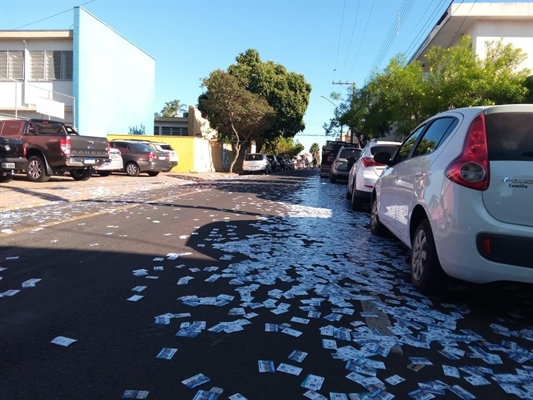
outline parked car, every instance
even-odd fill
[[[179,160],[177,152],[174,150],[170,144],[159,142],[150,142],[151,144],[156,150],[161,151],[168,152],[169,156],[170,164],[171,168],[169,170],[173,168],[178,165]],[[165,171],[163,172],[167,172],[169,171]]]
[[[101,176],[109,176],[113,172],[117,172],[123,170],[124,165],[120,150],[116,148],[111,147],[109,153],[109,160],[100,166],[95,167],[96,172]]]
[[[280,165],[275,155],[267,155],[267,157],[271,165],[271,171],[273,172],[277,172],[281,170]]]
[[[287,167],[285,158],[282,156],[276,156],[277,160],[279,164],[279,167],[280,171],[284,171],[287,170]]]
[[[94,171],[94,167],[101,165],[109,158],[109,145],[107,139],[102,137],[80,135],[71,127],[59,121],[36,119],[9,119],[0,121],[0,137],[21,139],[24,143],[28,165],[25,172],[31,182],[47,182],[53,174],[62,175],[69,171],[74,180],[82,181],[90,179]]]
[[[374,160],[374,154],[381,152],[387,152],[392,156],[401,144],[400,142],[384,141],[379,141],[374,139],[368,142],[362,151],[360,156],[353,165],[350,170],[348,176],[348,181],[346,193],[346,198],[350,201],[351,209],[356,210],[361,210],[364,201],[369,201],[376,181],[379,177],[387,165],[381,164]]]
[[[349,171],[354,162],[358,159],[362,151],[362,149],[351,146],[341,146],[338,151],[331,165],[329,174],[330,182],[335,183],[337,179],[347,179]]]
[[[27,168],[28,162],[26,158],[26,149],[22,140],[20,139],[0,137],[0,183],[5,183],[11,181],[15,173],[19,173]]]
[[[320,177],[330,177],[331,166],[339,150],[342,146],[359,147],[355,145],[347,142],[341,141],[334,141],[328,140],[322,148],[321,160],[320,167]]]
[[[243,162],[243,172],[248,173],[262,172],[265,174],[271,173],[272,169],[271,164],[266,155],[262,153],[249,153],[245,155]]]
[[[464,108],[444,112],[428,119],[415,129],[399,148],[391,160],[390,153],[375,153],[374,160],[389,165],[376,182],[371,201],[371,233],[382,236],[388,230],[412,249],[410,265],[412,282],[419,291],[429,293],[440,290],[447,276],[475,283],[487,283],[497,281],[510,281],[533,283],[533,104],[522,104]]]
[[[285,160],[286,169],[288,170],[294,170],[295,168],[295,166],[293,160],[289,158],[288,158],[286,159]]]
[[[126,174],[130,176],[137,176],[141,173],[145,172],[150,176],[156,176],[162,171],[168,171],[170,168],[170,161],[168,153],[155,150],[154,148],[145,143],[137,141],[115,140],[110,142],[112,148],[116,148],[120,150]]]

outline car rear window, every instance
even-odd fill
[[[517,161],[533,161],[533,114],[529,113],[515,112],[507,112],[505,113],[494,113],[485,115],[485,120],[488,146],[489,158],[492,161],[504,160]]]
[[[362,150],[360,149],[351,148],[347,149],[343,149],[340,154],[338,158],[342,158],[346,159],[350,157],[353,157],[358,158]]]
[[[136,151],[141,152],[150,152],[154,151],[154,147],[153,149],[150,145],[143,143],[134,143],[130,144],[130,147],[134,148]]]
[[[245,156],[245,160],[248,161],[258,161],[263,160],[263,155],[261,154],[248,154]]]
[[[165,150],[172,151],[173,151],[172,147],[171,146],[166,144],[163,144],[159,146],[161,147],[161,148]]]
[[[379,152],[386,152],[392,155],[395,153],[400,144],[393,145],[389,144],[387,145],[377,145],[370,148],[371,154],[374,155],[378,153]]]

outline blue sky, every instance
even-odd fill
[[[412,55],[450,4],[449,0],[232,0],[98,0],[77,2],[68,0],[0,0],[0,30],[72,29],[74,5],[82,7],[153,57],[156,62],[156,72],[154,112],[162,109],[165,102],[176,99],[185,104],[196,105],[201,91],[201,80],[215,69],[225,69],[235,62],[235,56],[251,48],[256,49],[263,61],[272,61],[284,65],[288,71],[300,73],[313,88],[305,119],[306,130],[295,137],[308,149],[314,141],[321,146],[326,139],[322,125],[332,117],[335,106],[324,98],[335,92],[346,95],[348,86],[346,82],[362,87],[374,67],[383,69],[391,58],[399,53]]]

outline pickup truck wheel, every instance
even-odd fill
[[[87,169],[78,169],[72,170],[71,169],[70,174],[73,179],[77,181],[85,181],[91,178],[91,177],[93,173],[93,169],[89,168],[85,168]]]
[[[158,175],[159,175],[159,171],[151,171],[147,172],[148,175],[152,177],[154,177]]]
[[[49,181],[50,177],[46,172],[46,167],[43,159],[39,156],[31,156],[28,160],[27,175],[28,179],[33,182],[44,182]]]
[[[13,175],[9,174],[5,175],[0,175],[0,183],[6,183],[12,180],[13,179]]]
[[[98,171],[98,174],[103,177],[107,177],[107,176],[111,175],[111,171]]]
[[[126,165],[125,170],[128,176],[138,176],[140,172],[140,170],[137,164],[133,162],[130,162]]]

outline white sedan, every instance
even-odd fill
[[[123,170],[123,161],[120,150],[116,148],[110,148],[109,154],[110,158],[109,161],[105,163],[98,167],[95,167],[96,172],[101,176],[109,176],[113,171],[117,172]]]

